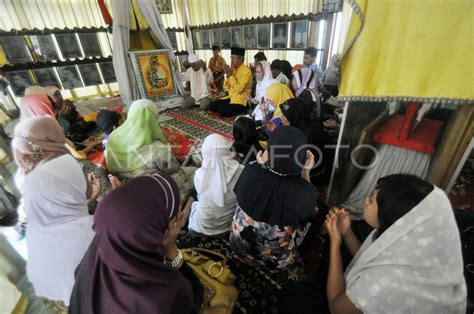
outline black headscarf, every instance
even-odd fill
[[[120,119],[120,114],[119,114],[114,111],[104,110],[100,110],[97,115],[96,120],[97,125],[105,132],[107,133],[111,133],[114,129],[114,127],[118,127]]]
[[[293,98],[288,100],[280,106],[281,112],[290,123],[290,125],[295,127],[300,130],[304,132],[304,131],[310,122],[309,117],[309,113],[303,101],[298,98]]]
[[[299,130],[291,126],[281,126],[271,133],[268,143],[269,161],[265,167],[258,164],[246,166],[239,179],[234,189],[239,205],[245,213],[255,220],[272,225],[285,226],[299,226],[307,219],[316,213],[316,194],[311,184],[302,178],[301,174],[306,158],[306,148],[300,148],[307,143],[305,135]]]
[[[238,154],[239,158],[248,163],[256,160],[256,153],[262,149],[259,143],[259,137],[254,120],[247,117],[242,116],[235,121],[233,125],[233,132],[234,142],[231,149]]]

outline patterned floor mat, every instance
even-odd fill
[[[232,125],[233,119],[224,119],[214,114],[201,111],[198,109],[185,110],[181,108],[171,109],[166,111],[166,114],[174,117],[176,119],[169,120],[162,123],[162,127],[167,127],[175,130],[193,138],[196,140],[203,140],[208,134],[216,133],[221,135],[230,140],[233,140],[232,133]]]

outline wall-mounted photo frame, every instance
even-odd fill
[[[105,83],[109,84],[117,81],[114,69],[113,62],[102,62],[98,64],[101,70]]]
[[[187,70],[186,69],[184,65],[184,62],[188,59],[188,55],[186,54],[184,55],[179,55],[177,56],[180,72],[183,73]]]
[[[222,49],[227,49],[231,47],[230,30],[229,28],[220,28],[220,32],[221,46]]]
[[[29,37],[39,61],[43,61],[58,60],[59,57],[54,40],[52,35],[34,35]]]
[[[56,34],[55,36],[60,49],[62,55],[64,59],[73,58],[81,58],[82,56],[78,41],[77,42],[76,34]]]
[[[286,23],[275,23],[271,25],[273,25],[273,29],[272,34],[273,34],[272,43],[272,48],[275,49],[281,48],[285,49],[287,48],[288,28],[288,24]]]
[[[244,27],[243,25],[244,43],[244,47],[247,49],[253,49],[257,47],[256,42],[256,26],[254,25],[245,25]]]
[[[290,29],[291,33],[290,42],[290,48],[295,49],[304,49],[308,46],[307,45],[309,25],[309,21],[308,20],[305,20],[301,21],[295,21],[290,23]]]
[[[61,82],[65,90],[66,89],[70,89],[75,88],[84,87],[84,85],[80,78],[79,74],[75,65],[72,66],[67,66],[59,67],[57,68]]]
[[[232,27],[230,28],[231,32],[231,47],[242,47],[242,28],[239,26],[235,27]]]
[[[260,49],[268,49],[270,46],[270,24],[258,24],[257,27],[257,48]]]
[[[196,49],[200,49],[202,48],[201,39],[201,32],[199,31],[193,31],[192,34],[193,42],[195,50]]]
[[[52,67],[51,68],[35,69],[33,71],[35,78],[39,85],[45,87],[43,86],[53,85],[59,87],[60,87],[59,80],[56,73],[55,69]]]
[[[202,30],[201,32],[201,36],[202,48],[205,49],[209,49],[210,47],[210,42],[211,44],[210,38],[210,34],[209,30]]]
[[[172,48],[176,50],[178,49],[177,39],[177,35],[176,32],[170,31],[168,32],[167,32],[169,40],[170,40]]]
[[[93,56],[102,56],[102,52],[100,44],[96,33],[82,33],[78,35],[80,40],[83,51],[86,57]]]
[[[17,97],[21,97],[24,96],[25,89],[29,87],[30,86],[34,85],[28,70],[23,70],[25,71],[16,71],[8,72],[7,71],[6,76],[10,83],[14,93]]]
[[[92,64],[86,64],[78,65],[83,81],[86,87],[87,86],[95,85],[99,85],[103,84],[99,71],[96,64],[94,63]]]
[[[24,63],[33,61],[30,51],[26,43],[24,36],[8,36],[4,37],[0,37],[0,42],[2,45],[6,55],[10,63],[13,64]]]
[[[155,3],[161,15],[162,14],[172,14],[173,12],[171,0],[155,0]]]
[[[221,43],[219,29],[213,29],[210,31],[211,35],[211,39],[212,45],[219,45],[220,47]]]
[[[159,50],[151,50],[145,51],[129,52],[135,76],[138,86],[140,97],[155,100],[162,99],[171,96],[178,95],[174,81],[174,75],[172,70],[172,65],[170,51],[166,49],[161,49]]]

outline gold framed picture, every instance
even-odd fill
[[[166,49],[161,49],[159,50],[151,50],[145,51],[129,52],[132,64],[140,95],[141,98],[146,98],[154,100],[157,100],[172,96],[177,95],[177,91],[174,79],[170,54],[170,51]]]

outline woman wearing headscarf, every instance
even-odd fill
[[[178,187],[171,178],[165,175],[151,175],[133,179],[108,194],[100,204],[94,217],[94,230],[96,235],[77,270],[76,281],[71,300],[70,313],[189,313],[193,305],[194,297],[191,283],[178,271],[183,265],[182,255],[176,247],[176,239],[181,227],[183,214],[179,210],[180,201]]]
[[[94,236],[92,229],[92,218],[89,214],[88,207],[98,196],[101,190],[96,177],[92,177],[93,187],[89,186],[86,176],[78,162],[69,153],[64,144],[66,140],[61,128],[57,122],[50,117],[32,117],[21,122],[16,126],[14,138],[12,142],[15,160],[19,168],[17,177],[22,178],[21,189],[28,218],[28,227],[26,235],[28,254],[27,273],[37,295],[53,301],[62,301],[67,307],[74,282],[74,271]]]
[[[273,78],[271,69],[269,63],[266,61],[261,61],[256,64],[255,69],[256,79],[257,81],[255,93],[255,98],[246,97],[247,101],[251,102],[253,104],[258,105],[253,112],[254,119],[257,121],[264,120],[264,115],[259,105],[264,101],[266,94],[267,89],[273,84],[278,83],[278,81]]]
[[[333,209],[325,222],[330,236],[330,261],[327,288],[328,303],[332,313],[466,313],[466,287],[463,271],[460,236],[449,199],[441,189],[414,176],[401,174],[380,178],[373,192],[366,200],[364,214],[365,221],[375,229],[362,245],[352,231],[348,212],[343,209]],[[343,275],[340,248],[342,239],[354,257]]]
[[[268,88],[265,96],[266,102],[260,105],[264,113],[266,120],[265,126],[268,134],[281,124],[281,111],[279,107],[280,105],[289,99],[293,98],[294,96],[288,86],[280,83],[277,83],[272,85]]]
[[[237,161],[232,159],[230,147],[232,146],[225,138],[217,134],[210,134],[204,141],[202,147],[202,152],[203,160],[201,168],[196,171],[194,179],[194,185],[197,192],[197,200],[193,202],[189,219],[188,229],[192,232],[207,235],[220,235],[229,232],[232,219],[237,203],[236,197],[233,190],[243,168]]]
[[[309,227],[307,221],[317,214],[316,194],[309,180],[309,170],[314,164],[314,157],[304,148],[307,143],[304,134],[299,130],[290,126],[281,126],[272,133],[268,142],[269,147],[262,155],[260,151],[258,158],[259,164],[250,165],[246,166],[237,183],[234,190],[237,196],[238,205],[233,220],[230,238],[230,242],[234,257],[243,262],[256,267],[266,267],[273,271],[283,270],[298,259],[297,248],[304,238]]]
[[[128,179],[143,175],[159,172],[170,174],[177,183],[180,188],[182,199],[186,199],[192,187],[192,180],[190,179],[195,169],[191,167],[181,168],[177,159],[173,154],[166,138],[158,122],[158,110],[155,104],[149,100],[144,99],[133,102],[128,112],[128,116],[124,123],[110,134],[107,144],[105,154],[109,172],[119,177]]]
[[[304,102],[298,98],[294,98],[289,100],[280,106],[282,113],[282,125],[290,125],[297,128],[305,133],[308,143],[312,146],[308,147],[315,157],[316,159],[317,166],[312,169],[310,173],[312,183],[315,184],[329,183],[335,152],[334,148],[336,143],[328,133],[324,130],[319,121],[311,121],[310,116],[309,108],[305,106]]]
[[[294,72],[293,80],[292,81],[292,85],[295,90],[295,96],[303,101],[306,107],[309,114],[311,114],[313,119],[319,119],[321,112],[321,107],[320,100],[318,96],[317,76],[315,72],[307,68],[302,68]]]

